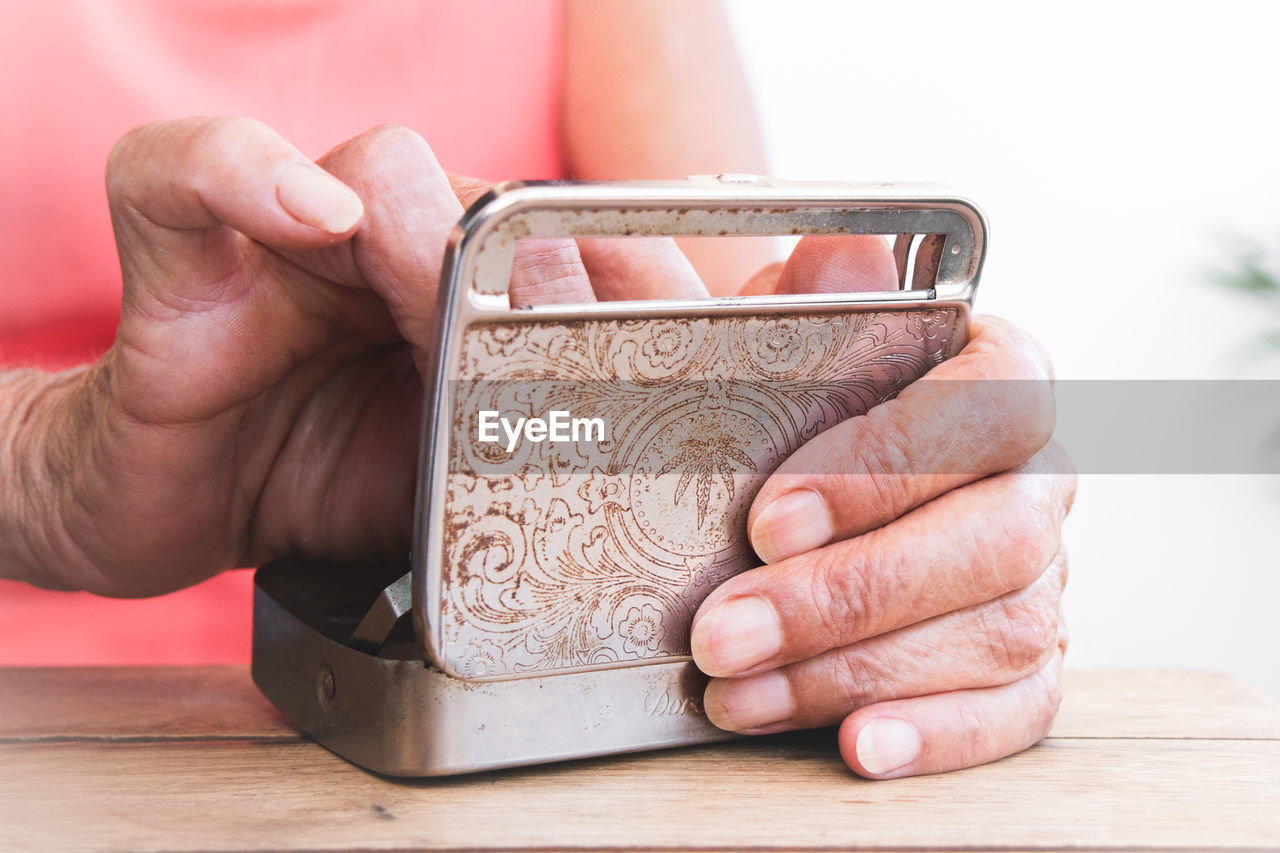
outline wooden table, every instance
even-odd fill
[[[1067,698],[1051,738],[1029,752],[973,770],[923,778],[868,783],[849,774],[836,755],[833,732],[826,731],[410,784],[372,776],[296,735],[258,694],[244,668],[0,669],[0,850],[551,848],[1010,850],[1280,848],[1280,707],[1228,676],[1188,671],[1068,672]]]

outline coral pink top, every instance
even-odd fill
[[[130,127],[153,120],[202,114],[247,116],[262,120],[312,157],[374,125],[402,123],[424,136],[447,171],[491,179],[560,177],[563,169],[557,122],[561,39],[559,0],[486,0],[482,3],[296,0],[70,0],[10,5],[0,34],[0,220],[0,369],[22,363],[59,368],[91,360],[111,345],[119,312],[121,283],[103,186],[103,169],[112,144]],[[248,572],[232,572],[171,596],[139,601],[110,601],[79,593],[52,593],[0,581],[0,664],[225,662],[249,659],[251,580]]]

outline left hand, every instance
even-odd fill
[[[1074,497],[1075,475],[1062,450],[1050,441],[1055,419],[1050,363],[1033,338],[1003,320],[977,318],[962,352],[866,415],[845,421],[808,442],[775,472],[756,497],[748,521],[752,544],[766,565],[728,580],[705,600],[692,623],[694,661],[713,678],[704,696],[707,714],[721,728],[753,734],[839,724],[839,750],[852,769],[865,777],[882,778],[940,772],[985,763],[1022,750],[1046,736],[1059,706],[1061,662],[1067,642],[1059,607],[1068,568],[1060,528]],[[869,281],[892,274],[878,243],[847,241],[844,249],[803,241],[777,282],[754,283],[753,291],[867,289]]]
[[[125,287],[120,326],[112,349],[88,369],[42,379],[14,437],[0,436],[21,469],[18,511],[0,507],[0,533],[18,531],[0,543],[0,573],[45,586],[126,597],[155,595],[195,583],[226,569],[291,556],[358,564],[403,560],[409,549],[422,392],[420,375],[435,345],[436,291],[447,237],[468,202],[487,189],[484,183],[446,174],[424,139],[403,128],[376,127],[338,146],[314,164],[275,131],[250,119],[205,117],[153,123],[132,130],[113,149],[105,176]],[[670,242],[642,251],[590,251],[564,241],[532,241],[516,250],[509,294],[514,305],[594,300],[588,274],[625,293],[630,281],[663,282],[664,294],[705,295],[695,273]]]

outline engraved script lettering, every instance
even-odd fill
[[[645,697],[642,708],[646,714],[652,717],[698,715],[702,715],[703,711],[700,702],[693,698],[687,697],[674,696],[668,690],[649,694]]]

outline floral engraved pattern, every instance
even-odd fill
[[[951,319],[949,313],[943,310],[913,312],[910,319],[909,330],[915,339],[922,342],[933,338],[941,331],[946,329]]]
[[[642,346],[641,351],[653,367],[671,369],[678,365],[685,357],[693,337],[692,332],[688,325],[674,321],[665,321],[654,324],[649,337]]]
[[[801,345],[801,337],[799,333],[799,321],[795,318],[783,318],[766,321],[757,339],[756,352],[762,362],[772,365],[781,362],[789,362]]]
[[[503,674],[504,668],[501,651],[498,646],[487,640],[480,640],[469,644],[462,658],[460,670],[467,677],[479,679]]]
[[[510,346],[517,340],[519,333],[518,327],[495,325],[486,328],[481,334],[481,339],[486,352],[491,356],[506,355]]]
[[[745,534],[747,513],[759,486],[788,455],[821,431],[866,412],[960,349],[967,319],[953,307],[942,308],[696,318],[547,320],[501,325],[472,324],[463,333],[457,381],[450,385],[452,419],[440,550],[439,651],[447,668],[474,681],[573,671],[688,654],[689,625],[701,600],[728,577],[759,564]],[[520,442],[512,451],[477,442],[476,416],[483,409],[528,418],[558,409],[605,420],[608,436],[595,443]]]
[[[609,475],[597,467],[592,470],[590,479],[582,483],[578,490],[579,497],[588,502],[588,512],[597,513],[606,505],[612,503],[626,510],[628,493],[623,476]]]
[[[622,637],[624,651],[638,656],[658,649],[664,634],[662,623],[662,613],[652,605],[647,603],[640,607],[631,607],[621,621],[618,632]]]

